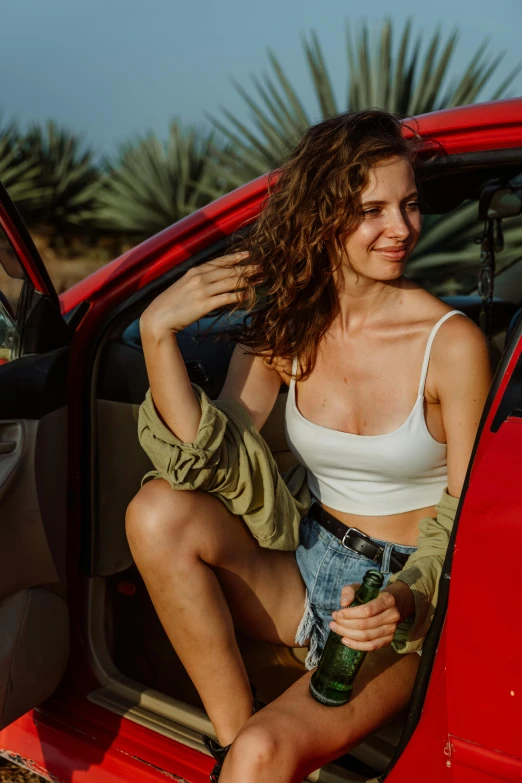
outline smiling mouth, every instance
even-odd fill
[[[405,255],[407,249],[406,246],[398,246],[400,247],[374,248],[374,252],[389,258],[400,259]]]

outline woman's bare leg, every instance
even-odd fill
[[[263,549],[257,543],[241,519],[229,513],[220,501],[205,492],[173,491],[166,481],[158,479],[145,484],[128,508],[126,522],[128,539],[135,562],[143,578],[162,625],[200,695],[221,744],[228,745],[252,713],[252,696],[245,668],[235,638],[234,623],[256,639],[295,647],[295,634],[304,609],[305,587],[296,564],[294,553]]]
[[[314,770],[348,751],[406,707],[411,695],[419,662],[419,655],[398,655],[388,646],[368,655],[355,682],[353,696],[347,704],[341,707],[325,707],[314,700],[309,693],[310,672],[306,674],[277,699],[249,720],[239,733],[225,761],[219,783],[298,783]]]

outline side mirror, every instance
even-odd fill
[[[495,220],[518,216],[522,213],[522,188],[516,187],[501,187],[494,185],[489,185],[482,191],[479,204],[479,220],[491,219]]]

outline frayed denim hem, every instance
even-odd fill
[[[300,646],[309,646],[309,650],[304,664],[309,671],[318,665],[326,640],[320,618],[316,615],[313,605],[310,603],[308,591],[306,593],[304,613],[297,630],[295,638],[295,643]]]

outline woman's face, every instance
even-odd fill
[[[350,268],[367,279],[382,281],[395,280],[403,274],[405,265],[418,240],[421,227],[421,217],[418,202],[418,195],[411,163],[405,158],[397,156],[383,161],[370,169],[367,188],[361,193],[361,220],[354,232],[346,239],[345,246]]]

